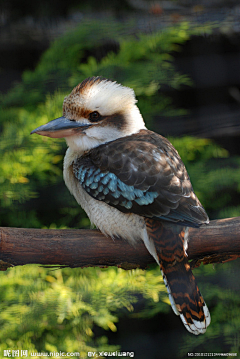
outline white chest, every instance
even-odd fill
[[[103,202],[96,200],[86,193],[75,177],[72,170],[72,164],[74,157],[72,151],[68,149],[64,161],[64,178],[66,185],[77,201],[86,212],[91,222],[104,234],[112,237],[116,236],[124,238],[133,243],[138,240],[144,240],[144,236],[146,236],[146,228],[144,218],[138,215],[132,213],[128,214],[123,213]]]

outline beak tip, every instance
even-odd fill
[[[31,131],[30,134],[31,135],[35,133],[37,133],[36,129],[35,129]]]

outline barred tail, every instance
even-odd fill
[[[153,241],[156,251],[164,281],[168,291],[170,300],[173,310],[182,320],[187,330],[193,334],[197,335],[201,333],[205,333],[206,329],[210,323],[210,314],[197,285],[186,256],[184,248],[184,239],[186,227],[182,227],[175,225],[164,226],[162,222],[150,219],[146,219],[147,231],[150,242]]]

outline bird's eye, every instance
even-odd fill
[[[95,112],[90,113],[89,118],[90,121],[95,122],[99,120],[100,119],[100,115],[97,111],[93,111]]]

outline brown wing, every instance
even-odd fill
[[[73,165],[75,175],[78,179],[86,191],[93,197],[119,209],[121,212],[130,212],[138,214],[142,216],[153,218],[159,218],[191,226],[198,226],[199,224],[208,222],[208,218],[206,213],[193,191],[191,183],[185,167],[178,153],[167,139],[153,132],[146,130],[142,130],[137,134],[124,137],[97,147],[88,152],[86,155],[76,160]]]

